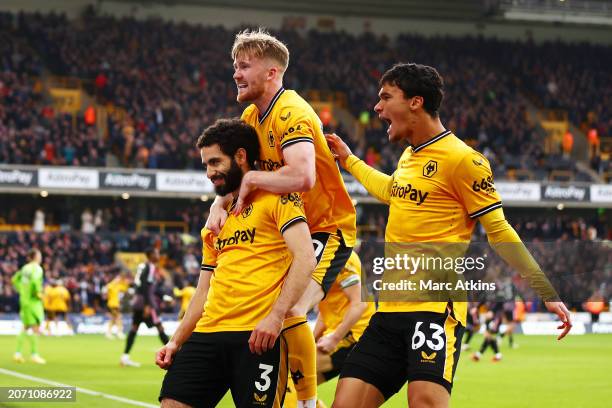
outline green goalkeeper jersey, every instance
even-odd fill
[[[16,272],[12,279],[12,283],[17,290],[20,296],[20,304],[21,306],[34,304],[42,301],[39,294],[42,294],[43,284],[43,270],[41,266],[34,262],[30,262],[22,267],[19,271]]]

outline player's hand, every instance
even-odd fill
[[[218,235],[226,221],[228,216],[228,212],[221,206],[213,203],[210,208],[209,215],[205,225],[205,229],[206,228],[213,232],[213,234]]]
[[[247,171],[243,176],[240,188],[238,197],[233,211],[234,215],[239,215],[242,211],[246,205],[245,204],[249,194],[255,190],[256,188],[254,181],[254,177],[255,175],[254,171]]]
[[[149,317],[151,314],[151,310],[150,306],[146,305],[145,304],[143,311],[143,316],[145,319]]]
[[[557,340],[561,340],[563,338],[568,334],[572,327],[571,319],[569,311],[563,302],[557,301],[559,302],[545,302],[545,305],[549,312],[554,313],[559,317],[562,323],[557,329],[563,329],[563,332],[558,336]]]
[[[155,359],[155,363],[162,369],[167,370],[170,366],[175,355],[178,350],[178,345],[171,340],[165,345],[157,351]]]
[[[318,350],[319,350],[326,354],[329,354],[333,352],[339,342],[339,340],[331,332],[330,334],[320,337],[317,341],[316,345]]]
[[[260,355],[273,348],[276,340],[280,334],[283,322],[283,318],[271,313],[258,323],[248,340],[250,352]]]
[[[346,160],[352,153],[350,149],[346,143],[337,135],[334,133],[332,134],[325,134],[328,145],[331,150],[334,157],[338,160],[342,167],[346,168]]]

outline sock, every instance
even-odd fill
[[[298,400],[305,400],[316,399],[317,393],[316,350],[316,346],[313,334],[308,324],[305,316],[298,316],[285,319],[284,324],[283,335],[287,343],[289,358],[289,368],[295,387]]]
[[[38,346],[39,336],[36,334],[34,333],[30,335],[30,339],[32,352],[32,355],[38,355]]]
[[[474,330],[469,330],[467,334],[467,335],[466,339],[465,344],[469,344],[470,341],[474,334]]]
[[[134,343],[136,335],[137,332],[132,330],[130,330],[130,331],[127,338],[126,345],[124,352],[125,354],[129,354],[130,351]]]
[[[491,340],[491,345],[495,354],[497,354],[499,353],[499,349],[496,341],[495,340]]]
[[[161,342],[165,345],[169,340],[168,336],[165,333],[162,325],[160,323],[156,325]]]
[[[297,397],[295,387],[292,381],[291,376],[290,374],[287,383],[287,388],[283,405],[283,408],[297,408]]]
[[[17,339],[16,352],[21,354],[23,346],[23,343],[26,336],[26,334],[25,330],[22,330],[17,337]]]
[[[482,344],[480,349],[480,353],[483,354],[486,350],[489,344],[489,339],[485,339]]]

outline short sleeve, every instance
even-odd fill
[[[298,222],[306,222],[303,203],[300,193],[291,193],[277,196],[273,213],[275,222],[279,231],[283,234],[290,226]]]
[[[216,267],[217,263],[217,251],[214,246],[214,241],[215,237],[213,232],[205,228],[201,230],[202,243],[203,241],[202,252],[202,258],[201,271],[208,271],[213,272]]]
[[[456,194],[464,206],[468,213],[470,218],[477,218],[502,206],[501,198],[496,190],[490,165],[487,159],[481,154],[475,151],[472,151],[464,156],[459,163],[452,176],[453,184]]]
[[[303,142],[307,142],[314,143],[314,137],[316,129],[312,128],[315,126],[321,126],[316,116],[311,115],[302,108],[289,106],[282,109],[275,123],[275,135],[279,136],[281,150],[296,143]],[[318,123],[315,123],[315,118]]]

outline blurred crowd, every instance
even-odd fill
[[[217,117],[238,115],[241,108],[235,101],[236,90],[232,80],[232,63],[229,53],[235,32],[224,28],[100,16],[89,10],[73,22],[58,14],[0,14],[0,141],[0,163],[59,164],[161,168],[200,168],[193,141],[203,128]],[[285,85],[304,93],[309,90],[338,91],[346,95],[347,108],[360,120],[365,129],[366,142],[354,146],[358,155],[383,171],[393,171],[399,148],[389,146],[383,124],[375,118],[372,109],[377,100],[378,78],[396,61],[417,61],[435,66],[445,78],[446,94],[441,116],[447,127],[487,156],[499,174],[515,169],[532,169],[538,178],[545,177],[550,169],[575,169],[571,159],[543,154],[544,131],[526,118],[529,105],[566,110],[571,121],[586,131],[594,131],[598,138],[612,136],[611,86],[608,76],[612,55],[610,47],[582,44],[515,42],[470,37],[458,38],[402,35],[395,39],[369,34],[357,36],[339,32],[330,33],[283,30],[275,34],[288,44],[291,54],[290,67],[286,74]],[[108,136],[103,136],[79,114],[77,118],[55,112],[43,95],[41,81],[48,74],[80,78],[89,94],[116,112],[107,118]],[[593,154],[593,168],[602,173],[609,171],[609,151]]]
[[[127,267],[116,255],[120,252],[141,252],[151,246],[158,247],[162,254],[162,267],[165,277],[160,286],[165,293],[171,294],[173,287],[178,286],[198,275],[201,257],[201,246],[198,234],[134,232],[111,233],[107,232],[88,233],[82,232],[12,232],[0,234],[0,312],[16,312],[19,298],[10,284],[10,278],[26,261],[26,253],[30,247],[40,248],[43,255],[43,266],[47,283],[60,279],[71,294],[71,311],[80,312],[90,307],[96,313],[104,312],[103,287]],[[564,299],[575,301],[575,307],[580,308],[578,297],[585,301],[591,293],[600,289],[606,299],[612,298],[612,250],[608,245],[612,231],[604,215],[573,216],[558,213],[526,216],[509,214],[509,220],[560,292]],[[375,211],[371,205],[366,213],[360,217],[361,243],[359,251],[364,267],[370,263],[376,249],[383,241],[378,226],[384,225],[385,219],[384,211]],[[535,295],[518,276],[501,262],[490,262],[486,270],[498,277],[510,276],[525,298],[535,299]],[[475,230],[474,242],[487,243],[484,233],[480,227]]]
[[[154,246],[159,248],[162,254],[162,267],[165,279],[161,286],[169,295],[176,284],[180,285],[191,277],[199,275],[200,267],[201,247],[198,239],[186,234],[172,233],[162,234],[144,233],[90,234],[61,232],[51,233],[18,232],[0,234],[0,312],[18,312],[18,296],[11,284],[10,279],[14,272],[26,263],[27,251],[34,246],[42,251],[44,275],[47,283],[60,280],[70,293],[71,297],[70,311],[81,312],[88,308],[93,309],[94,313],[104,312],[103,287],[128,267],[116,257],[118,252],[142,252],[148,247]]]

